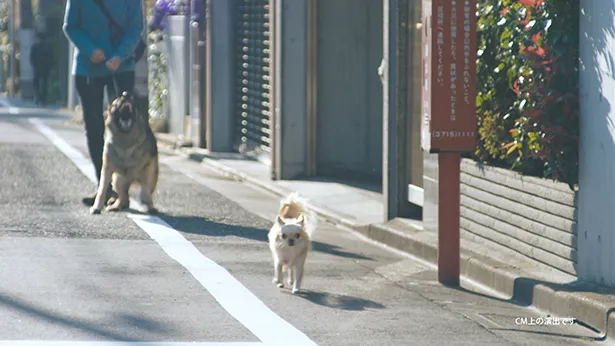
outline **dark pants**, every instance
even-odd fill
[[[107,87],[108,98],[110,102],[123,92],[126,91],[132,94],[134,89],[135,77],[134,72],[123,72],[111,77],[94,77],[76,76],[75,79],[76,88],[80,98],[89,153],[95,168],[99,183],[102,166],[102,157],[104,142],[103,100],[104,96],[105,86]]]
[[[35,72],[33,80],[34,88],[34,94],[35,102],[40,105],[44,105],[46,102],[47,91],[48,73]]]

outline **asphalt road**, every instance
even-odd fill
[[[45,110],[0,107],[0,345],[97,345],[96,341],[111,345],[131,345],[149,341],[153,345],[179,345],[183,342],[197,342],[202,345],[312,345],[331,346],[354,345],[590,345],[596,333],[579,326],[529,326],[521,321],[546,315],[465,283],[461,289],[438,285],[434,268],[368,242],[349,232],[321,223],[315,236],[314,250],[308,257],[303,293],[295,296],[271,283],[273,269],[265,238],[279,204],[278,199],[162,149],[161,181],[154,199],[162,215],[148,218],[135,211],[92,216],[79,199],[94,190],[82,129],[64,117]]]

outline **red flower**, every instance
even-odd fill
[[[525,6],[532,7],[537,7],[541,5],[545,1],[543,0],[519,0],[520,3]]]
[[[546,51],[541,47],[538,47],[536,51],[536,54],[541,57],[544,57],[546,55]]]
[[[513,89],[516,94],[519,95],[520,95],[520,87],[517,80],[516,82],[515,80],[514,85],[514,89]]]

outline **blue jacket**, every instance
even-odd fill
[[[116,73],[135,70],[134,52],[144,29],[144,22],[142,6],[142,0],[103,0],[102,2],[112,16],[114,20],[122,26],[125,33],[117,47],[113,47],[111,37],[111,24],[94,0],[67,0],[63,29],[66,36],[76,46],[73,62],[72,74],[75,75],[95,77],[108,76],[112,74],[107,68],[104,62],[100,64],[93,64],[90,59],[95,49],[100,48],[105,54],[106,60],[116,56],[120,58],[121,63]]]

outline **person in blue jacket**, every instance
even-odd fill
[[[81,103],[89,153],[100,182],[104,136],[103,103],[105,86],[108,86],[109,97],[110,101],[125,91],[132,95],[135,82],[135,50],[140,41],[144,26],[142,0],[67,0],[63,29],[66,36],[75,46],[72,73]],[[89,206],[93,205],[96,196],[95,192],[83,198],[83,203]],[[117,195],[110,189],[107,201]]]

